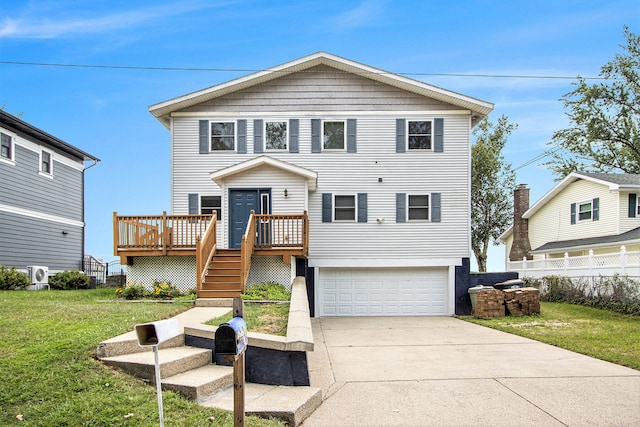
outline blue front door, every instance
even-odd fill
[[[252,210],[258,213],[260,212],[260,203],[259,190],[230,190],[229,195],[230,202],[229,207],[230,214],[229,231],[229,248],[241,248],[242,236],[244,235],[250,214]]]

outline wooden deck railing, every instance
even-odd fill
[[[145,251],[166,254],[170,251],[176,251],[188,249],[195,250],[197,238],[202,237],[213,219],[214,215],[167,215],[166,212],[158,216],[118,216],[116,211],[113,215],[114,231],[114,255],[120,255],[124,252],[138,252]]]
[[[242,274],[241,279],[241,283],[242,293],[244,293],[248,276],[249,274],[251,263],[251,258],[254,250],[256,239],[251,236],[256,236],[256,214],[252,210],[247,225],[245,233],[242,238],[241,245],[241,270]]]
[[[196,257],[197,287],[200,288],[205,279],[208,267],[215,254],[217,246],[216,237],[216,230],[217,220],[215,213],[201,240],[200,236],[196,238]]]
[[[255,247],[257,250],[268,249],[284,249],[299,248],[303,250],[306,257],[308,254],[308,226],[309,228],[306,210],[302,215],[296,214],[267,214],[269,215],[258,214],[254,215],[256,231],[256,238]]]

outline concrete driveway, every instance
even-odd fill
[[[324,402],[302,425],[306,427],[323,426],[586,426],[640,426],[640,372],[541,343],[448,317],[395,317],[391,318],[328,318],[312,319],[316,351],[308,353],[312,385],[323,389]]]

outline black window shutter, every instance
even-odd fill
[[[367,197],[367,193],[358,193],[357,198],[357,204],[358,204],[357,208],[358,210],[357,221],[360,222],[366,223],[368,219]]]
[[[190,215],[194,215],[199,214],[199,210],[198,195],[197,193],[189,193],[188,196],[188,212]]]
[[[322,222],[332,222],[332,202],[333,198],[332,193],[322,193]]]
[[[356,153],[357,151],[356,135],[357,131],[357,124],[356,119],[347,119],[347,152],[352,153]]]
[[[209,120],[199,120],[199,153],[204,154],[209,153]]]
[[[440,118],[436,118],[434,121],[434,152],[443,152],[443,123],[444,119]]]
[[[595,221],[599,220],[599,198],[594,198],[592,202],[592,220]]]
[[[434,222],[441,222],[441,193],[431,193],[431,221]]]
[[[263,138],[263,119],[255,119],[254,122],[254,153],[263,153],[263,145],[264,147]]]
[[[311,153],[321,153],[321,119],[312,119],[311,122],[312,146]]]
[[[576,224],[576,205],[577,204],[573,203],[571,205],[571,216],[570,223],[572,224]]]
[[[630,193],[629,195],[628,216],[628,217],[632,218],[636,218],[637,208],[637,194],[634,193]]]
[[[237,152],[241,154],[247,154],[247,120],[237,120]]]
[[[402,223],[406,222],[406,193],[396,193],[396,223]]]
[[[396,152],[400,153],[401,152],[406,152],[406,134],[405,136],[406,128],[406,119],[396,119]]]
[[[299,119],[289,119],[289,153],[299,153]]]

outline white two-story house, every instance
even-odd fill
[[[150,112],[169,130],[171,145],[171,216],[172,224],[153,223],[146,228],[146,236],[167,235],[175,244],[185,232],[177,232],[179,219],[192,216],[188,233],[202,234],[215,223],[215,236],[202,236],[203,246],[214,247],[212,261],[249,246],[253,255],[247,280],[281,270],[285,281],[296,275],[305,275],[315,316],[368,315],[452,315],[454,311],[454,268],[470,257],[470,171],[471,129],[494,108],[492,104],[325,53],[318,53],[253,74],[150,106]],[[134,268],[154,266],[157,279],[162,266],[139,246],[125,244],[121,231],[116,238],[116,252]],[[199,297],[215,296],[207,291],[205,275],[223,277],[230,270],[210,268],[206,249],[195,263],[206,271],[188,272],[198,283]],[[181,249],[192,257],[191,249],[168,246],[153,248],[161,258],[180,257]],[[116,226],[141,220],[113,214]],[[183,265],[172,270],[189,270]]]
[[[517,271],[521,276],[538,277],[549,275],[560,275],[574,277],[594,277],[621,274],[635,277],[640,276],[640,175],[603,173],[571,173],[530,207],[528,201],[528,190],[525,185],[517,188],[514,199],[514,224],[499,238],[506,246],[506,266],[509,271]]]

